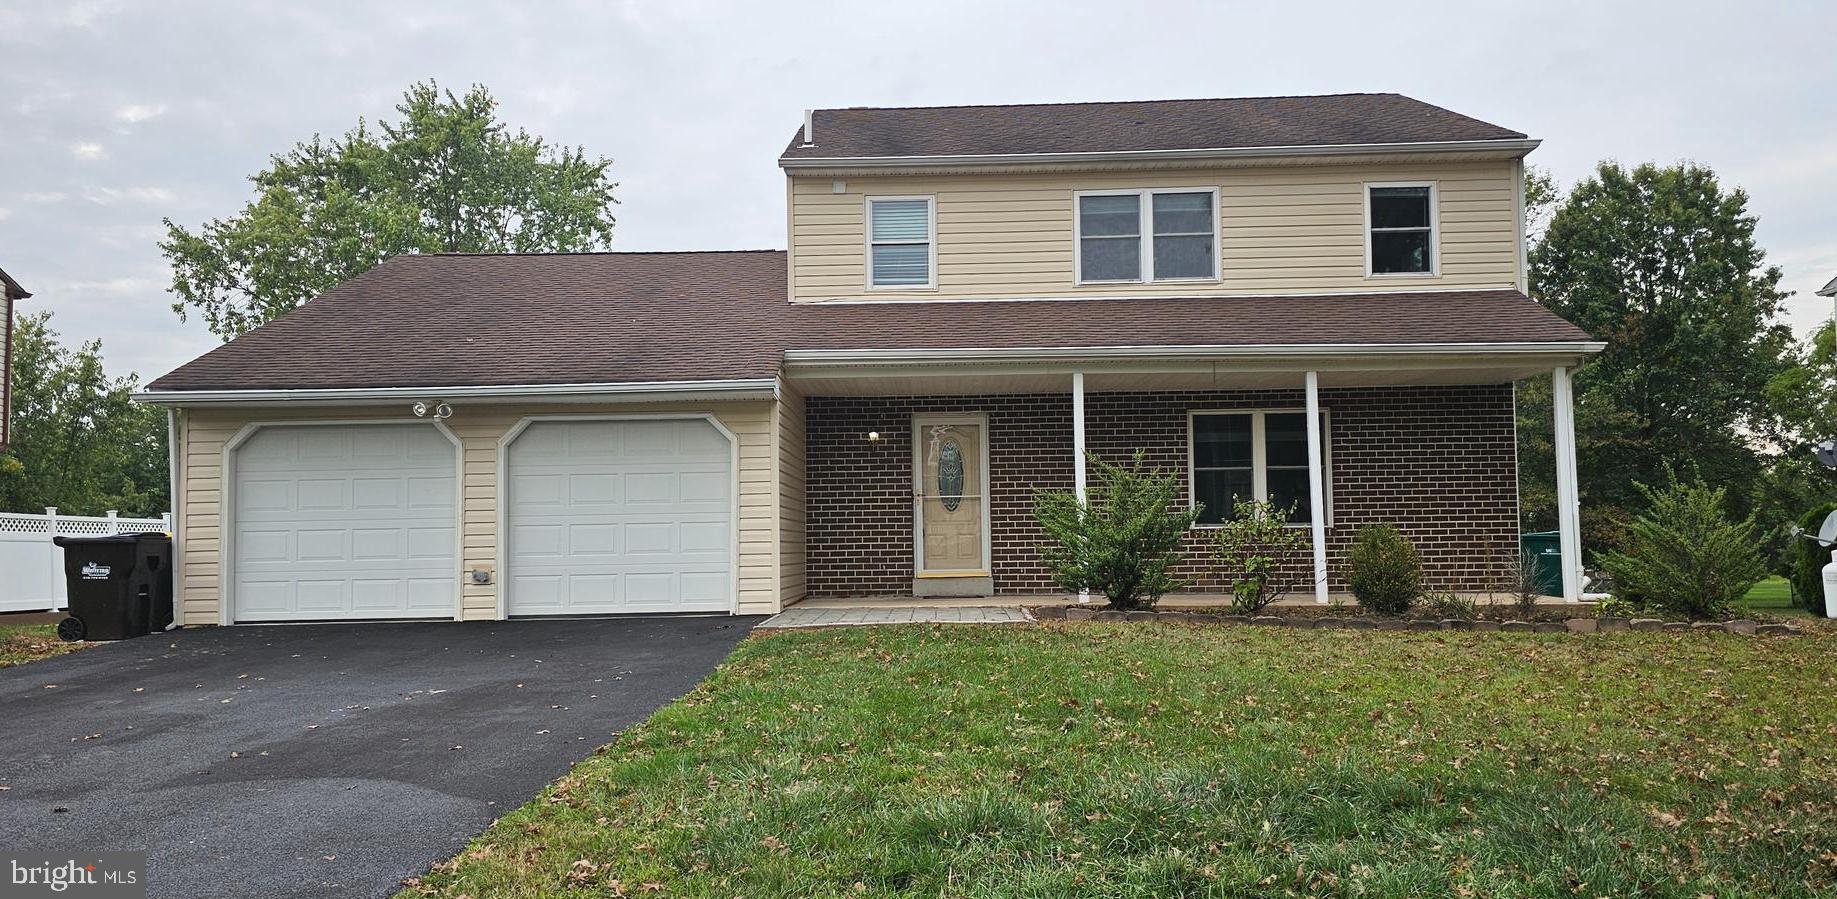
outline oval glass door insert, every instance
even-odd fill
[[[937,471],[937,493],[946,511],[954,512],[958,509],[962,500],[965,481],[965,466],[962,450],[955,437],[946,439],[941,443]]]

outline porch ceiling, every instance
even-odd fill
[[[1553,366],[1575,363],[1573,357],[1551,358],[1517,357],[1502,359],[1423,359],[1319,360],[1306,364],[1291,359],[1273,363],[1148,361],[1121,363],[958,366],[954,365],[856,366],[792,365],[784,372],[787,385],[803,395],[819,396],[999,395],[1069,392],[1072,372],[1083,371],[1088,392],[1156,391],[1302,388],[1306,370],[1318,371],[1321,388],[1354,387],[1496,384],[1534,377],[1548,378]]]

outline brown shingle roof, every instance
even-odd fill
[[[795,134],[781,159],[915,157],[1322,146],[1523,139],[1526,135],[1397,94],[1348,94],[1322,96],[989,106],[824,109],[813,112],[814,146],[802,146],[802,132]]]
[[[4,289],[5,299],[16,300],[29,298],[33,295],[27,291],[4,271],[0,269],[0,289]]]
[[[771,378],[788,349],[1085,347],[1586,341],[1587,334],[1513,290],[1310,296],[795,305],[786,301],[786,255],[780,251],[745,252],[399,256],[151,383],[151,391],[623,383]]]

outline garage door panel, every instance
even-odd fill
[[[441,432],[429,426],[331,425],[265,427],[235,450],[234,613],[238,621],[452,616],[457,593],[457,551],[455,447]]]
[[[342,529],[332,530],[304,530],[297,532],[294,559],[301,562],[322,562],[341,563],[351,561],[348,541],[350,531]]]
[[[351,492],[353,498],[351,508],[358,510],[397,510],[402,508],[402,484],[399,478],[389,477],[353,478]]]
[[[731,451],[727,438],[705,420],[536,422],[510,444],[506,457],[508,610],[513,615],[576,614],[646,611],[723,611],[731,608]]]
[[[245,480],[237,486],[237,511],[243,515],[266,512],[288,512],[293,506],[291,483],[275,480]]]
[[[575,557],[592,556],[615,556],[621,552],[618,526],[610,524],[575,524],[567,527],[568,539],[567,554]]]

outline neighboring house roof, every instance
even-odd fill
[[[1837,277],[1833,277],[1824,287],[1817,291],[1817,294],[1821,296],[1828,296],[1837,297]]]
[[[1524,140],[1526,135],[1397,94],[1344,94],[1340,95],[991,106],[823,109],[810,114],[814,143],[806,146],[801,128],[780,159],[783,164],[805,159],[944,157],[1337,146]]]
[[[0,270],[0,286],[4,287],[6,299],[17,300],[29,298],[32,294],[23,289],[20,285],[3,270]]]
[[[778,374],[786,350],[867,349],[1083,348],[1320,345],[1526,344],[1588,341],[1589,335],[1514,290],[1430,291],[1410,293],[1065,300],[795,304],[785,301],[786,255],[781,250],[730,252],[399,256],[151,383],[150,391],[592,384],[768,379]]]

